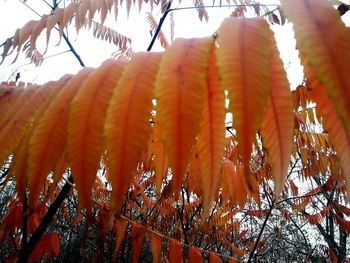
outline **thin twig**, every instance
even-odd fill
[[[253,248],[250,253],[248,261],[249,262],[247,263],[252,262],[253,258],[259,242],[263,233],[264,229],[271,214],[274,207],[274,205],[273,203],[270,207],[268,214],[266,216],[262,226],[261,227],[260,231],[256,240]]]
[[[70,41],[66,34],[63,31],[63,37],[66,43],[70,49],[70,50],[72,53],[76,58],[79,62],[82,67],[85,67],[85,65],[81,58],[78,54],[73,46]],[[22,0],[18,0],[33,12],[40,17],[42,17],[41,15],[26,3]],[[51,7],[53,11],[59,6],[57,5],[61,2],[57,2],[56,0],[53,1],[53,6]],[[56,27],[55,28],[56,30],[60,30]]]
[[[168,5],[163,15],[160,19],[160,21],[151,41],[147,49],[148,53],[152,48],[161,30],[161,28],[168,14],[169,13],[174,11],[187,10],[195,9],[208,8],[215,8],[236,7],[253,6],[256,4],[237,4],[221,5],[221,4],[216,6],[214,5],[202,5],[185,7],[171,8],[170,8],[172,1],[169,1]],[[278,10],[279,5],[277,4],[269,4],[265,5],[261,4],[259,5],[267,7],[272,6],[276,6],[278,7],[274,9],[260,16],[260,17],[264,17]]]

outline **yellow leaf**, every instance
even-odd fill
[[[134,55],[132,59],[126,67],[114,91],[108,110],[105,126],[107,156],[112,186],[112,207],[118,211],[120,210],[125,194],[128,189],[138,162],[140,161],[142,150],[146,149],[151,130],[149,121],[151,116],[152,104],[153,87],[162,53],[139,53]]]
[[[218,42],[219,46],[217,54],[219,71],[221,75],[223,87],[229,91],[228,95],[230,100],[229,109],[232,113],[233,117],[233,127],[237,130],[238,152],[242,155],[242,159],[244,166],[244,179],[249,191],[253,191],[253,177],[251,173],[249,164],[251,155],[252,145],[256,132],[260,128],[263,118],[264,111],[268,101],[270,78],[269,74],[271,50],[270,30],[266,21],[262,19],[238,19],[230,17],[224,20],[219,29],[218,34]]]
[[[111,59],[105,62],[91,74],[82,84],[79,91],[72,101],[69,116],[68,126],[67,157],[71,170],[79,195],[79,207],[91,208],[91,192],[92,186],[95,180],[96,174],[100,166],[100,161],[103,148],[104,137],[103,136],[103,129],[107,108],[114,89],[125,64],[124,62]]]
[[[192,155],[191,152],[196,141],[196,137],[198,133],[206,81],[207,67],[209,51],[212,40],[209,38],[195,38],[193,39],[178,39],[167,50],[162,58],[156,84],[157,116],[166,148],[169,163],[172,170],[172,191],[177,195]]]

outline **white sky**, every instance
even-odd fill
[[[14,80],[17,72],[21,73],[21,81],[41,83],[57,79],[67,73],[75,73],[82,68],[79,63],[70,51],[44,60],[40,67],[36,67],[21,55],[15,64],[11,64],[14,56],[8,57],[0,67],[0,81]],[[175,30],[175,37],[200,37],[212,35],[216,31],[223,19],[233,12],[234,8],[208,8],[209,22],[199,22],[196,10],[181,10],[174,12]],[[139,13],[137,8],[132,8],[129,19],[127,19],[125,10],[120,9],[117,23],[111,15],[104,24],[131,38],[133,51],[146,51],[151,39],[149,28],[145,18],[147,10],[143,10]],[[94,38],[91,31],[82,29],[76,37],[75,28],[71,26],[68,33],[69,39],[84,62],[86,66],[97,67],[117,49],[114,45]],[[18,0],[0,0],[0,43],[4,42],[7,38],[13,36],[17,28],[21,27],[31,19],[37,20],[41,18]],[[292,87],[299,85],[302,79],[302,69],[297,57],[291,23],[283,26],[272,26],[275,33],[277,41]],[[57,46],[57,31],[53,30],[51,34],[51,38],[48,51],[44,57],[51,56],[69,49],[64,40]],[[26,0],[27,4],[40,14],[50,14],[50,7],[41,0]],[[168,16],[162,28],[170,42],[170,17]],[[158,22],[161,15],[156,7],[153,14]],[[181,6],[191,6],[192,0],[183,0]],[[273,4],[280,2],[275,0],[262,0],[261,3]],[[38,49],[45,47],[45,41],[38,41]],[[157,41],[153,51],[163,50]],[[207,0],[205,3],[212,4],[213,0]],[[177,1],[174,2],[173,8],[178,6]],[[224,5],[227,1],[222,1]]]

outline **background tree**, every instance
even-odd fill
[[[326,0],[286,1],[276,10],[267,10],[266,6],[248,1],[237,2],[231,17],[224,20],[214,36],[205,38],[180,39],[168,46],[151,16],[147,19],[167,51],[132,53],[128,39],[102,25],[109,11],[119,6],[117,1],[93,1],[73,2],[62,8],[54,0],[51,13],[27,24],[3,44],[3,60],[14,50],[16,56],[24,50],[35,62],[36,40],[45,28],[49,37],[54,26],[65,41],[70,43],[64,32],[66,25],[74,24],[78,30],[85,25],[95,25],[95,35],[112,41],[121,48],[122,58],[107,60],[97,69],[84,67],[77,75],[65,75],[61,79],[40,85],[8,83],[1,83],[0,159],[3,164],[1,178],[1,256],[20,261],[32,260],[85,261],[177,261],[188,258],[190,262],[208,261],[318,261],[323,258],[335,261],[345,261],[350,253],[345,241],[350,230],[349,211],[346,202],[349,179],[349,124],[346,74],[349,69],[347,44],[350,37],[348,30],[341,21],[339,13]],[[268,22],[281,24],[285,16],[293,23],[301,59],[305,69],[305,82],[291,92]],[[148,4],[158,4],[165,16],[171,9],[171,1],[149,1]],[[208,18],[200,1],[195,1],[200,18]],[[270,19],[244,18],[249,11]],[[102,24],[95,24],[92,19],[98,11]],[[131,1],[125,1],[127,12],[133,7]],[[78,53],[71,47],[72,52],[79,61]]]

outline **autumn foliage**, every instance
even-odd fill
[[[350,188],[350,83],[347,79],[350,68],[350,31],[342,22],[338,12],[325,0],[282,0],[283,14],[293,25],[301,60],[305,70],[305,81],[299,87],[290,87],[272,32],[267,21],[262,18],[225,18],[214,37],[183,39],[177,39],[162,52],[142,52],[133,54],[130,58],[108,59],[99,68],[83,68],[77,75],[65,75],[61,79],[40,85],[18,83],[2,83],[0,89],[0,159],[7,171],[6,179],[16,181],[17,198],[9,197],[1,204],[7,207],[1,222],[0,239],[20,245],[20,238],[13,239],[14,234],[23,228],[23,218],[29,235],[34,232],[47,210],[46,204],[52,204],[63,184],[75,184],[70,199],[78,198],[76,216],[68,211],[70,203],[64,203],[60,209],[60,218],[73,229],[77,224],[86,224],[82,242],[87,246],[88,229],[98,224],[94,258],[101,256],[108,247],[112,247],[110,258],[118,258],[119,252],[131,247],[131,258],[136,263],[146,244],[151,248],[153,262],[179,262],[187,257],[190,263],[208,259],[212,262],[250,260],[267,250],[269,238],[248,227],[247,218],[266,219],[278,217],[293,225],[293,213],[309,224],[322,228],[322,219],[339,227],[339,235],[350,232],[350,210],[346,205]],[[73,21],[78,29],[86,24],[85,17],[99,10],[102,22],[114,1],[101,1],[101,6],[92,6],[92,0],[80,3],[73,2],[66,8],[56,10],[54,15],[44,17],[39,21],[32,21],[17,32],[4,48],[3,60],[11,48],[20,51],[23,44],[29,40],[29,49],[34,49],[37,36],[46,28],[49,39],[51,28],[58,24],[62,33],[64,25]],[[50,231],[42,236],[31,256],[34,261],[44,256],[58,256],[61,233]],[[327,241],[321,250],[328,258],[339,259],[340,249]],[[314,199],[323,194],[329,201],[315,208]],[[127,39],[117,35],[115,41],[122,48],[126,48]],[[280,238],[284,230],[277,226],[273,235]],[[12,254],[14,259],[21,253],[19,249]],[[299,186],[301,181],[308,182],[306,187]]]

